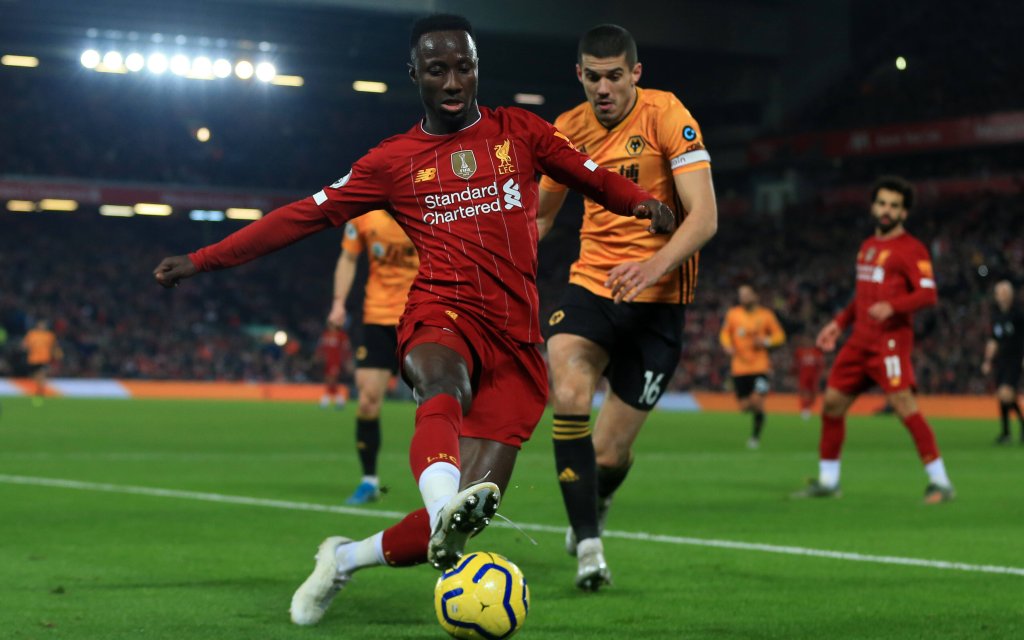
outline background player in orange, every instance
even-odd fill
[[[799,336],[793,356],[793,367],[798,383],[798,394],[801,412],[801,416],[805,421],[809,420],[819,389],[821,374],[824,368],[824,354],[814,344],[813,340],[806,336]]]
[[[752,434],[748,442],[748,449],[759,449],[764,422],[764,399],[770,388],[770,377],[772,370],[769,351],[784,344],[786,339],[785,333],[773,311],[759,304],[759,299],[752,286],[744,284],[738,288],[739,305],[733,307],[727,312],[719,337],[720,342],[724,349],[731,357],[731,372],[735,392],[741,411],[751,413],[753,418]]]
[[[349,354],[349,339],[342,326],[329,320],[324,331],[320,337],[317,349],[317,356],[324,364],[325,393],[320,402],[322,408],[326,408],[333,404],[338,410],[345,406],[345,396],[339,392],[338,382]]]
[[[578,557],[576,586],[591,591],[611,581],[599,534],[613,494],[624,480],[633,460],[631,448],[650,410],[655,406],[680,359],[685,304],[692,302],[697,276],[697,251],[715,234],[717,214],[708,156],[696,120],[672,93],[636,87],[642,72],[634,40],[627,30],[615,25],[601,25],[585,33],[578,46],[577,73],[587,100],[556,118],[556,126],[600,165],[629,178],[664,202],[672,202],[684,220],[673,236],[651,236],[643,223],[622,218],[586,198],[579,259],[571,266],[569,285],[550,319],[547,344],[554,385],[554,444],[556,469],[571,526],[567,532],[567,552]],[[565,187],[547,177],[541,179],[538,224],[541,237],[548,231],[566,196]],[[603,374],[610,383],[591,435],[591,409],[596,387]]]
[[[845,433],[845,415],[857,396],[874,384],[882,388],[895,412],[911,434],[929,479],[924,498],[927,505],[952,500],[954,493],[932,430],[919,411],[914,393],[915,379],[911,358],[913,338],[912,312],[937,304],[937,294],[931,259],[926,247],[904,229],[904,223],[913,204],[914,192],[910,183],[899,177],[887,176],[879,179],[872,192],[871,214],[875,223],[875,234],[862,243],[856,259],[856,290],[854,300],[820,331],[816,343],[824,352],[832,352],[843,331],[852,324],[853,331],[834,361],[825,392],[820,447],[819,476],[793,497],[831,497],[840,495],[840,456]]]
[[[382,401],[392,376],[398,373],[397,338],[397,325],[404,310],[410,287],[418,272],[419,262],[415,247],[401,228],[386,211],[376,210],[354,219],[346,224],[342,248],[335,271],[334,300],[328,320],[341,327],[346,321],[345,303],[352,289],[359,253],[368,252],[369,274],[366,282],[362,324],[356,334],[356,367],[355,380],[358,398],[358,408],[356,416],[356,447],[362,469],[362,480],[352,495],[346,500],[346,504],[363,504],[380,499],[380,484],[377,472],[377,460],[381,442],[380,418]]]
[[[36,385],[32,403],[37,406],[41,405],[45,392],[48,371],[52,363],[62,357],[62,352],[57,342],[56,335],[49,330],[47,320],[38,320],[33,329],[27,332],[22,341],[22,347],[27,353],[27,365]]]
[[[1017,390],[1021,376],[1024,353],[1024,314],[1015,303],[1013,285],[1006,279],[995,285],[994,294],[996,305],[992,312],[991,333],[986,345],[981,370],[986,375],[992,373],[995,362],[996,395],[999,402],[1001,421],[1001,434],[996,440],[996,445],[1009,444],[1011,440],[1009,421],[1012,412],[1016,412],[1021,426],[1021,442],[1024,443],[1024,419],[1017,398]]]

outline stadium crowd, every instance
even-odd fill
[[[17,341],[38,317],[51,320],[65,354],[55,376],[300,381],[319,379],[316,345],[331,298],[331,281],[339,234],[328,233],[246,267],[191,281],[171,293],[152,285],[150,272],[156,257],[194,248],[227,233],[227,226],[181,220],[106,219],[87,213],[5,215],[0,240],[0,318],[8,337],[0,371],[17,372],[23,367]],[[671,389],[722,389],[728,379],[728,360],[717,341],[719,327],[740,283],[753,283],[765,304],[775,310],[791,337],[814,334],[853,295],[853,258],[861,240],[872,231],[865,206],[829,209],[813,204],[792,207],[779,216],[723,215],[718,236],[703,252],[697,302],[687,310],[686,346]],[[918,315],[917,371],[921,389],[927,392],[984,392],[989,382],[977,372],[986,337],[991,287],[1001,277],[1024,283],[1024,200],[1018,197],[980,196],[972,199],[925,205],[911,215],[908,228],[930,245],[940,288],[940,306]],[[541,246],[541,293],[546,315],[556,303],[578,242],[571,216]],[[793,390],[792,341],[773,355],[777,388]],[[272,344],[271,335],[281,329],[291,337],[283,347]]]

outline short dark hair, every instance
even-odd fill
[[[592,28],[583,35],[579,42],[577,58],[578,63],[582,64],[582,55],[586,54],[599,58],[609,58],[624,55],[627,65],[631,68],[638,62],[638,56],[636,42],[631,34],[623,27],[612,24],[603,24]]]
[[[410,38],[410,49],[414,50],[418,45],[420,39],[424,34],[445,31],[464,31],[475,41],[475,37],[472,26],[468,19],[462,16],[454,14],[435,14],[418,19],[413,25]]]
[[[877,198],[879,191],[883,189],[900,193],[903,197],[903,207],[908,211],[912,209],[914,202],[915,191],[911,183],[907,180],[899,176],[891,175],[887,175],[879,178],[874,184],[872,190],[872,203]]]

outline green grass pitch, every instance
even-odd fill
[[[844,498],[830,501],[791,501],[786,497],[816,471],[817,420],[805,423],[795,416],[769,416],[762,450],[745,450],[748,419],[740,415],[654,413],[639,440],[636,466],[618,496],[607,525],[611,531],[671,536],[664,541],[609,536],[604,543],[615,586],[596,594],[580,593],[571,585],[575,567],[557,530],[533,530],[537,546],[512,529],[492,527],[469,547],[506,554],[522,568],[531,586],[533,607],[519,637],[540,639],[657,638],[728,639],[1024,638],[1024,446],[992,447],[996,421],[954,421],[931,416],[959,499],[950,504],[927,507],[920,502],[926,481],[908,435],[894,417],[850,419],[843,469]],[[359,479],[353,441],[354,407],[335,412],[297,404],[52,399],[35,409],[27,399],[2,399],[0,425],[0,639],[107,639],[442,638],[432,609],[433,569],[377,569],[359,573],[317,628],[294,628],[286,614],[292,592],[310,571],[316,546],[329,534],[363,537],[392,523],[378,512],[405,512],[420,505],[406,462],[413,408],[400,403],[385,406],[382,476],[390,491],[381,503],[350,514],[293,508],[293,503],[340,505]],[[501,513],[519,523],[560,528],[565,524],[551,453],[550,424],[547,417],[523,451]],[[687,537],[1003,567],[1018,571],[1000,574],[685,544]],[[276,505],[202,501],[189,494],[124,494],[126,486],[277,500]],[[16,483],[14,476],[78,481],[81,488]]]

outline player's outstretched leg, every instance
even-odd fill
[[[351,578],[352,572],[348,567],[341,567],[338,560],[339,548],[346,548],[361,544],[340,536],[333,536],[326,539],[322,542],[315,557],[315,566],[313,571],[294,593],[289,610],[291,619],[295,624],[307,626],[316,624],[320,621],[337,594],[347,585]]]

